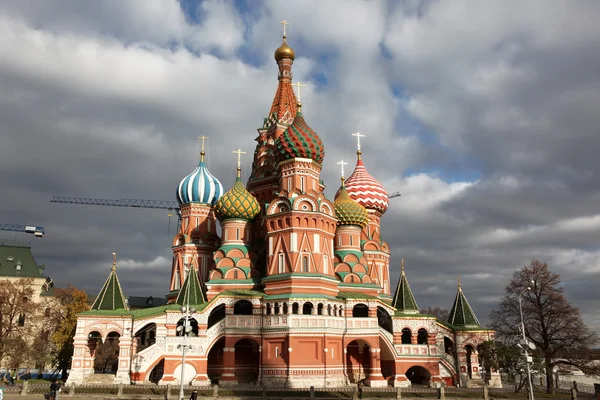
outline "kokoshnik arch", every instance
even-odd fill
[[[140,310],[129,309],[116,273],[116,259],[109,276],[90,312],[79,314],[69,381],[76,383],[93,382],[96,348],[105,340],[118,340],[118,358],[115,363],[114,382],[141,383],[152,381],[161,384],[178,383],[183,367],[186,384],[202,385],[247,382],[295,387],[348,385],[364,379],[369,386],[404,386],[444,382],[449,385],[475,386],[487,379],[491,385],[500,385],[499,374],[489,370],[484,378],[478,362],[477,346],[494,335],[492,331],[481,327],[459,284],[448,322],[420,313],[403,268],[395,293],[390,292],[389,268],[390,252],[380,233],[381,220],[388,207],[388,194],[382,185],[369,174],[362,161],[359,133],[356,167],[347,180],[343,179],[332,203],[324,194],[324,183],[320,178],[325,152],[321,137],[307,124],[299,99],[292,88],[292,69],[295,54],[283,35],[283,44],[274,52],[278,70],[278,85],[270,111],[259,131],[248,183],[242,183],[238,149],[237,179],[228,192],[205,165],[203,145],[199,165],[176,187],[182,221],[172,243],[173,259],[168,305]],[[183,322],[179,307],[189,302],[195,309],[185,365],[181,365],[181,345],[183,341],[176,328]],[[220,236],[217,231],[217,220],[222,228]]]

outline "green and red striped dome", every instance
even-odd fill
[[[325,154],[323,142],[317,133],[309,127],[305,120],[301,111],[301,104],[298,104],[298,108],[296,116],[293,122],[285,131],[279,139],[277,144],[277,148],[281,155],[284,159],[299,158],[309,158],[321,164]]]

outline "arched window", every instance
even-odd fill
[[[20,314],[18,318],[18,326],[23,327],[25,324],[25,314]]]
[[[275,303],[274,308],[274,313],[275,315],[279,315],[280,313],[280,308],[279,303]]]
[[[408,328],[403,328],[402,331],[402,344],[411,344],[412,342],[412,334],[410,329]]]
[[[266,305],[266,313],[267,315],[271,315],[271,305],[272,304],[268,303]]]
[[[253,307],[251,302],[247,300],[238,300],[234,305],[234,315],[252,315],[253,311]]]
[[[368,306],[364,304],[356,304],[353,308],[352,312],[352,316],[355,318],[367,318],[368,316]]]
[[[417,344],[427,344],[428,342],[428,332],[424,329],[422,328],[418,330],[417,340]]]
[[[447,337],[444,337],[444,347],[445,353],[452,355],[453,353],[453,343],[451,339]]]
[[[208,316],[207,329],[209,329],[215,324],[219,322],[225,318],[225,306],[224,304],[220,304],[214,308]]]
[[[233,279],[236,280],[238,279],[238,270],[234,270],[233,273]]]
[[[355,283],[355,278],[352,274],[350,277],[350,283]]]
[[[327,307],[327,315],[331,316],[332,314],[332,306],[329,304]]]
[[[319,303],[317,309],[317,314],[319,315],[323,315],[323,307],[324,307],[322,303]]]
[[[50,308],[46,308],[44,314],[45,317],[50,317],[51,311],[51,309]]]
[[[310,315],[312,314],[313,304],[309,302],[305,302],[303,306],[303,315]]]
[[[309,272],[308,256],[303,256],[302,261],[302,272]]]
[[[299,304],[296,302],[295,301],[292,305],[292,314],[298,314],[299,312]]]
[[[48,341],[49,335],[49,331],[45,330],[41,332],[40,339],[44,342]]]

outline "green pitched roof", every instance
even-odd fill
[[[405,274],[404,267],[404,263],[402,259],[402,269],[401,274],[392,303],[392,306],[396,308],[400,313],[407,314],[418,313],[419,309],[414,296],[407,279]]]
[[[193,265],[190,265],[189,270],[183,285],[180,290],[177,298],[176,303],[182,306],[189,304],[192,305],[198,305],[206,303],[207,301],[203,292],[201,286],[198,275],[196,269]]]
[[[448,323],[458,327],[479,327],[480,324],[473,310],[469,304],[463,292],[459,280],[457,294],[448,319]]]
[[[113,252],[113,264],[109,275],[105,283],[94,302],[90,310],[102,310],[106,311],[113,310],[126,309],[126,302],[116,271],[116,257]]]
[[[15,277],[32,278],[42,277],[44,266],[37,264],[32,254],[30,246],[20,245],[5,245],[0,242],[0,277]]]

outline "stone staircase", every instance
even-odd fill
[[[115,382],[115,375],[113,374],[91,374],[93,375],[88,375],[84,377],[83,384],[90,385],[107,385],[114,384]]]

